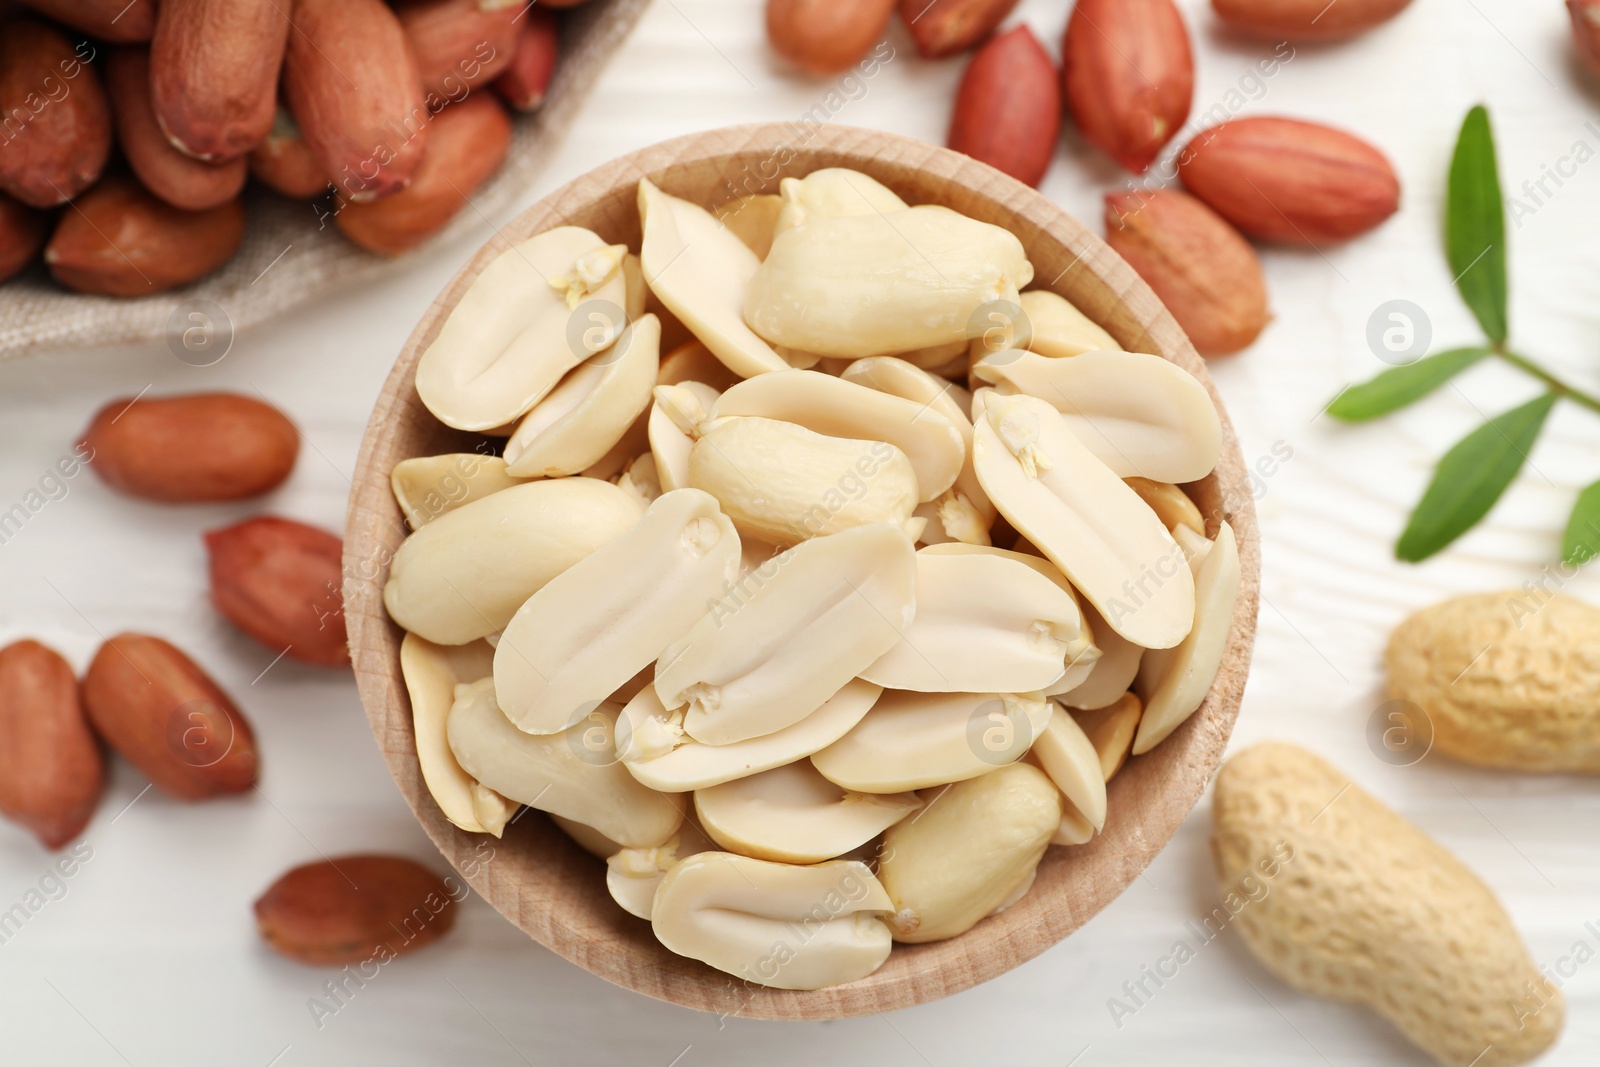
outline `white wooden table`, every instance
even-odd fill
[[[871,1064],[1352,1064],[1426,1062],[1363,1010],[1305,998],[1270,978],[1232,934],[1221,935],[1117,1025],[1107,1004],[1220,900],[1207,853],[1208,810],[1202,805],[1142,879],[1078,934],[1032,963],[969,993],[895,1015],[828,1024],[769,1025],[693,1014],[613,989],[529,942],[482,902],[469,902],[447,941],[390,965],[317,1027],[308,1005],[330,973],[286,962],[256,940],[249,903],[283,868],[323,855],[375,848],[438,860],[385,774],[348,677],[280,662],[220,621],[207,603],[201,531],[265,509],[337,529],[365,416],[391,361],[425,304],[489,230],[417,257],[396,280],[325,301],[244,338],[215,367],[191,368],[164,347],[61,355],[0,366],[0,511],[26,498],[100,405],[116,396],[218,389],[260,392],[298,420],[308,443],[292,481],[263,504],[173,509],[117,498],[87,473],[69,482],[0,547],[0,641],[34,634],[84,665],[103,635],[131,628],[164,634],[192,652],[243,704],[256,726],[265,768],[257,794],[188,806],[158,796],[132,768],[117,763],[107,799],[83,838],[93,855],[63,882],[30,836],[0,825],[0,912],[42,887],[41,906],[0,944],[0,1059],[7,1063],[178,1065],[525,1063],[542,1065]],[[1396,22],[1351,45],[1300,49],[1268,79],[1250,76],[1267,47],[1219,32],[1202,0],[1182,0],[1200,60],[1195,107],[1315,117],[1363,133],[1391,154],[1405,181],[1405,210],[1378,232],[1341,249],[1265,252],[1276,320],[1248,354],[1213,366],[1249,458],[1290,453],[1259,489],[1265,560],[1260,642],[1234,745],[1285,737],[1321,752],[1455,851],[1502,895],[1538,961],[1556,968],[1579,944],[1600,951],[1600,781],[1481,772],[1432,756],[1413,767],[1389,767],[1369,750],[1364,727],[1381,699],[1380,655],[1389,628],[1410,611],[1453,593],[1519,585],[1557,557],[1558,533],[1575,490],[1600,476],[1600,426],[1586,413],[1559,408],[1529,467],[1485,526],[1421,568],[1394,563],[1390,548],[1437,455],[1482,418],[1534,394],[1531,382],[1498,367],[1480,368],[1402,418],[1350,430],[1317,415],[1339,387],[1383,369],[1364,340],[1369,315],[1386,300],[1406,299],[1426,310],[1439,348],[1477,339],[1438,249],[1443,178],[1460,117],[1476,101],[1491,104],[1507,189],[1525,204],[1511,230],[1513,334],[1521,347],[1592,387],[1600,378],[1600,165],[1584,163],[1546,194],[1521,188],[1583,144],[1600,150],[1599,93],[1570,63],[1564,10],[1556,0],[1420,0]],[[660,0],[616,60],[529,201],[604,160],[654,140],[724,123],[798,119],[835,84],[791,78],[765,48],[756,0]],[[896,58],[868,82],[842,88],[834,120],[941,141],[961,63],[922,64],[896,28]],[[1070,135],[1044,191],[1086,220],[1123,175]],[[1590,1064],[1600,1052],[1600,962],[1564,977],[1570,1019],[1549,1064]],[[1028,0],[1019,11],[1054,49],[1064,20],[1064,0]],[[1600,601],[1600,582],[1585,572],[1567,590]]]

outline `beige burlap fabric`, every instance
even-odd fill
[[[137,299],[114,299],[66,293],[37,268],[0,287],[0,360],[22,358],[54,349],[158,341],[200,324],[243,331],[312,298],[398,269],[395,261],[367,254],[343,239],[329,218],[324,224],[311,204],[292,203],[253,188],[246,193],[250,227],[240,251],[222,269],[185,289]],[[606,63],[637,22],[650,0],[594,0],[570,12],[564,28],[562,59],[542,110],[517,121],[506,164],[473,196],[472,201],[437,240],[482,224],[482,216],[506,206],[528,187],[557,147]]]

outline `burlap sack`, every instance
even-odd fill
[[[253,187],[248,193],[249,229],[240,251],[223,268],[190,287],[145,298],[115,299],[74,294],[57,287],[38,266],[0,287],[0,360],[20,358],[49,349],[158,341],[167,338],[181,348],[186,331],[247,330],[307,300],[397,270],[399,262],[362,252],[343,238],[330,220],[322,224],[313,205],[291,202]],[[438,240],[483,224],[482,218],[514,201],[530,184],[561,141],[604,66],[638,20],[650,0],[594,0],[568,13],[564,27],[561,61],[542,110],[518,119],[505,165],[475,195]],[[206,362],[207,342],[189,346],[197,362]]]

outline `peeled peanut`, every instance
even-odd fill
[[[747,290],[761,263],[755,253],[705,209],[662,192],[646,178],[639,183],[638,201],[643,231],[641,253],[644,275],[652,292],[714,355],[742,378],[790,367],[770,346],[747,327],[741,314]]]
[[[933,500],[952,487],[966,460],[966,441],[956,426],[943,415],[922,404],[840,378],[793,369],[764,375],[736,384],[721,395],[712,411],[713,417],[754,416],[793,423],[823,435],[848,439],[886,441],[907,454],[917,479],[920,500]]]
[[[1113,704],[1122,698],[1133,684],[1146,650],[1123,637],[1108,625],[1091,603],[1082,605],[1087,626],[1101,655],[1091,666],[1090,672],[1074,686],[1057,690],[1054,694],[1060,703],[1072,709],[1099,709]]]
[[[410,535],[395,553],[384,592],[385,607],[400,626],[439,644],[461,644],[502,631],[525,601],[558,574],[631,528],[644,512],[634,498],[609,483],[588,477],[519,484],[463,505],[440,516]]]
[[[755,417],[733,417],[711,423],[689,454],[690,484],[713,495],[742,532],[781,546],[869,523],[890,522],[903,525],[910,519],[918,498],[917,478],[906,454],[887,442],[831,438],[786,422]]]
[[[508,475],[504,458],[473,452],[409,458],[396,464],[391,473],[391,488],[409,526],[414,530],[441,516],[477,499],[522,483],[526,480]]]
[[[993,396],[984,399],[982,415],[975,418],[974,467],[985,489],[1001,513],[1072,581],[1118,634],[1146,648],[1170,648],[1183,639],[1194,623],[1194,583],[1179,547],[1151,510],[1075,436],[1057,410],[1047,402],[1027,395]]]
[[[683,729],[684,708],[668,712],[651,686],[644,689],[625,705],[617,730],[617,754],[629,771],[645,785],[663,792],[686,792],[714,786],[801,760],[838,740],[859,722],[882,693],[881,687],[859,680],[849,682],[808,716],[781,730],[728,745],[706,745],[690,737]]]
[[[1071,715],[1092,743],[1099,759],[1104,780],[1109,782],[1124,764],[1130,752],[1143,710],[1139,697],[1133,693],[1125,693],[1120,699],[1104,707],[1091,710],[1071,710]]]
[[[822,218],[779,235],[750,282],[744,305],[745,322],[767,342],[825,356],[856,358],[909,351],[968,338],[975,312],[992,300],[1016,301],[1019,288],[1032,280],[1033,270],[1018,239],[1005,229],[973,220],[943,207],[927,205],[880,214]]]
[[[537,735],[520,732],[500,710],[492,677],[458,687],[447,721],[448,744],[464,772],[508,799],[582,823],[626,847],[649,847],[661,844],[677,832],[684,814],[678,802],[639,783],[609,755],[618,710],[615,705],[598,705],[566,733]]]
[[[867,865],[856,861],[836,861],[806,866],[789,865],[718,852],[706,852],[677,863],[663,879],[653,900],[652,925],[657,938],[670,950],[746,980],[773,988],[809,990],[845,983],[872,974],[887,958],[893,946],[889,930],[880,919],[893,905]]]
[[[609,246],[591,231],[575,227],[558,227],[519,243],[490,262],[463,294],[418,362],[416,385],[421,400],[440,421],[457,429],[487,431],[514,421],[548,393],[569,369],[612,346],[622,328],[627,295],[621,264],[625,246]]]
[[[656,463],[658,479],[663,489],[670,491],[690,487],[689,458],[694,444],[710,417],[710,413],[719,395],[715,389],[698,381],[685,381],[674,385],[656,385],[654,392],[655,401],[649,410],[647,428],[650,447]]]
[[[1532,1061],[1558,1039],[1566,1017],[1563,993],[1530,956],[1507,912],[1490,888],[1451,853],[1321,759],[1294,745],[1267,742],[1229,759],[1217,777],[1213,805],[1212,855],[1233,922],[1248,948],[1272,973],[1303,992],[1367,1005],[1442,1064],[1503,1067]]]
[[[1107,812],[1106,781],[1096,748],[1082,728],[1070,715],[1059,713],[1052,716],[1044,731],[1034,743],[1030,753],[1078,813],[1097,831],[1103,830]]]
[[[1170,532],[1180,525],[1185,526],[1202,537],[1206,534],[1204,520],[1195,504],[1179,486],[1135,476],[1123,479],[1157,515]]]
[[[1161,742],[1201,705],[1214,682],[1231,633],[1234,610],[1241,583],[1241,570],[1235,538],[1230,526],[1223,522],[1215,541],[1207,543],[1183,526],[1178,529],[1190,556],[1195,588],[1196,612],[1193,628],[1180,644],[1170,649],[1154,649],[1143,656],[1136,685],[1145,706],[1132,752],[1142,755]]]
[[[1088,352],[1069,358],[1055,358],[1012,350],[987,357],[971,368],[975,379],[994,385],[1003,393],[1025,393],[1053,405],[1077,439],[1120,478],[1139,476],[1163,482],[1191,482],[1206,477],[1215,466],[1221,451],[1221,423],[1206,388],[1188,372],[1162,357],[1131,352]]]
[[[868,842],[923,805],[915,793],[873,794],[847,791],[822,777],[809,762],[800,762],[695,792],[696,813],[706,833],[724,849],[757,858],[795,863],[814,863],[839,857]]]
[[[660,322],[653,314],[631,321],[612,347],[575,368],[523,417],[504,448],[508,473],[520,477],[557,477],[582,471],[605,455],[650,403],[659,361]]]
[[[718,846],[708,839],[692,819],[686,819],[678,832],[661,845],[649,848],[632,848],[616,850],[605,857],[607,865],[606,884],[611,896],[624,910],[637,917],[649,921],[652,917],[655,892],[668,871],[680,861],[702,853],[716,851]]]
[[[910,205],[877,180],[861,172],[844,168],[825,168],[810,173],[803,178],[785,178],[780,182],[779,207],[772,239],[801,225],[823,219],[877,214],[906,210]]]
[[[520,729],[544,735],[564,731],[660,655],[666,647],[689,630],[738,572],[740,552],[739,536],[711,497],[695,489],[670,491],[651,504],[634,527],[550,580],[525,601],[507,626],[497,646],[494,676],[501,706]]]
[[[707,745],[727,745],[782,730],[808,717],[884,652],[896,645],[912,622],[918,583],[916,558],[911,541],[899,526],[880,522],[805,541],[770,561],[771,576],[746,596],[736,590],[731,580],[692,629],[660,651],[654,686],[665,708],[689,706],[682,725],[689,735]]]
[[[952,553],[927,550],[915,554],[915,616],[900,641],[859,673],[864,679],[892,689],[926,692],[994,692],[1008,688],[1028,691],[1044,689],[1064,676],[1067,664],[1094,648],[1073,593],[1028,564],[994,550]]]
[[[812,762],[825,777],[848,790],[876,793],[895,793],[974,778],[1019,759],[1043,733],[1051,719],[1055,707],[1037,694],[953,693],[929,694],[891,691],[884,694],[860,723],[840,740],[813,755]]]
[[[1012,898],[1032,877],[1062,817],[1062,794],[1046,775],[1033,765],[1019,762],[953,785],[935,800],[931,795],[923,812],[888,829],[878,874],[895,908],[887,920],[897,941],[921,944],[962,934]]]
[[[401,644],[400,664],[412,707],[415,742],[424,782],[447,819],[465,831],[499,836],[519,805],[482,785],[462,770],[448,744],[447,723],[457,686],[488,678],[492,673],[493,649],[483,640],[460,646],[440,646],[408,632]]]
[[[1022,347],[1046,357],[1057,358],[1076,356],[1091,351],[1119,350],[1121,346],[1104,330],[1063,297],[1049,290],[1035,290],[1020,294],[1019,304],[1030,325],[1029,335]]]
[[[1026,552],[955,542],[929,545],[921,551],[929,556],[975,556],[1012,561],[1023,565],[1045,578],[1070,599],[1080,612],[1079,620],[1063,635],[1068,647],[1063,652],[1064,669],[1054,682],[1042,687],[1043,694],[1048,696],[1072,690],[1089,677],[1099,661],[1101,653],[1096,643],[1097,637],[1084,611],[1093,609],[1080,603],[1076,589],[1054,564],[1037,554],[1037,550]],[[1025,540],[1018,544],[1033,549]]]

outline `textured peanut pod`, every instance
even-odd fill
[[[1360,34],[1392,18],[1408,6],[1411,0],[1343,0],[1332,5],[1323,0],[1211,0],[1217,16],[1234,29],[1276,40],[1335,40]]]
[[[45,250],[45,260],[54,278],[68,289],[93,294],[128,297],[153,295],[197,280],[224,264],[244,241],[245,210],[238,198],[205,211],[192,212],[173,207],[124,177],[108,177],[74,201],[74,210],[63,214]]]
[[[776,52],[811,74],[829,74],[845,71],[861,60],[877,41],[881,40],[895,7],[895,0],[767,0],[765,17],[768,41]]]
[[[1266,285],[1256,253],[1236,230],[1203,203],[1185,193],[1170,189],[1144,193],[1109,194],[1106,198],[1106,242],[1145,279],[1204,356],[1228,355],[1252,344],[1268,321]]]
[[[299,431],[277,408],[253,398],[229,393],[202,393],[171,397],[123,398],[111,401],[95,415],[79,444],[93,454],[92,469],[111,487],[131,495],[169,503],[211,502],[241,499],[265,493],[282,483],[292,471],[299,448]]]
[[[24,269],[32,262],[44,245],[48,232],[48,216],[3,193],[0,193],[0,282],[4,282]]]
[[[112,104],[119,146],[137,177],[148,190],[175,207],[195,211],[216,207],[234,199],[243,187],[249,166],[243,156],[214,164],[194,158],[173,147],[162,132],[151,105],[149,51],[135,46],[111,50],[106,59],[106,80]]]
[[[1017,0],[899,0],[900,14],[915,41],[919,55],[927,59],[939,58],[967,50],[985,39],[1017,5]]]
[[[1432,725],[1434,746],[1452,757],[1479,764],[1527,771],[1600,773],[1600,609],[1567,597],[1514,590],[1458,597],[1419,611],[1403,622],[1391,636],[1386,655],[1389,697],[1419,705]]]
[[[1374,228],[1399,209],[1400,179],[1382,153],[1357,137],[1320,124],[1282,118],[1254,117],[1231,121],[1201,132],[1180,153],[1177,166],[1185,187],[1244,233],[1263,239],[1309,245],[1348,239]]]
[[[415,57],[406,33],[392,10],[380,0],[295,0],[293,10],[294,32],[287,43],[282,78],[284,99],[317,162],[344,199],[357,203],[388,196],[406,187],[425,155],[430,118]]]
[[[275,652],[300,661],[323,666],[346,666],[350,661],[343,610],[340,538],[323,530],[286,519],[262,516],[206,533],[212,601],[218,611],[245,632]]]
[[[511,61],[505,70],[493,83],[493,88],[512,107],[521,112],[531,112],[541,107],[558,62],[560,19],[547,9],[548,3],[527,10],[520,22]]]
[[[329,187],[328,178],[313,155],[298,127],[287,111],[280,107],[276,114],[273,126],[267,135],[248,155],[249,173],[269,188],[290,199],[311,199],[326,192]]]
[[[28,6],[47,15],[53,19],[109,43],[136,43],[149,41],[155,29],[157,5],[156,0],[25,0]]]
[[[1085,137],[1130,171],[1141,174],[1185,123],[1192,103],[1194,66],[1187,30],[1173,0],[1078,0],[1069,19],[1063,43],[1064,85],[1067,104]]]
[[[518,42],[518,18],[529,8],[525,0],[402,0],[394,7],[413,49],[425,92],[461,102],[463,94],[498,77],[511,62]]]
[[[1217,777],[1213,805],[1212,855],[1235,925],[1251,952],[1275,975],[1304,992],[1364,1004],[1397,1026],[1404,1035],[1444,1065],[1498,1067],[1528,1062],[1552,1045],[1563,1027],[1565,1010],[1562,994],[1530,957],[1502,904],[1482,881],[1447,850],[1312,753],[1286,743],[1265,743],[1230,758]]]
[[[1020,25],[982,45],[967,68],[957,94],[946,144],[1029,185],[1038,186],[1053,159],[1061,121],[1061,86],[1056,66],[1027,25]]]
[[[99,744],[86,718],[76,677],[70,665],[52,650],[32,640],[22,640],[0,649],[0,814],[32,831],[47,848],[59,849],[76,837],[90,820],[103,790],[104,764]]]
[[[95,655],[83,679],[83,698],[91,723],[108,745],[149,777],[158,788],[179,799],[193,800],[250,790],[256,781],[259,762],[250,725],[225,693],[191,659],[166,641],[147,635],[124,633],[109,639]]]
[[[161,0],[150,51],[150,97],[155,116],[171,144],[187,155],[215,163],[243,156],[269,133],[276,108],[279,72],[291,30],[290,5],[281,0]],[[294,5],[297,23],[300,5]]]
[[[12,18],[0,23],[0,191],[36,208],[52,208],[78,195],[100,176],[112,148],[112,125],[109,104],[97,70],[91,64],[97,52],[87,41],[76,44],[55,28],[32,18]]]
[[[455,904],[465,896],[465,888],[404,857],[383,855],[346,855],[293,868],[278,878],[253,905],[259,934],[276,951],[299,962],[317,966],[387,962],[396,956],[426,945],[447,933],[456,921]]]
[[[468,206],[469,198],[503,163],[510,143],[511,125],[503,105],[489,93],[476,93],[443,109],[432,121],[427,152],[405,188],[378,201],[348,203],[338,213],[335,221],[346,237],[365,250],[385,255],[398,255],[417,247]]]

